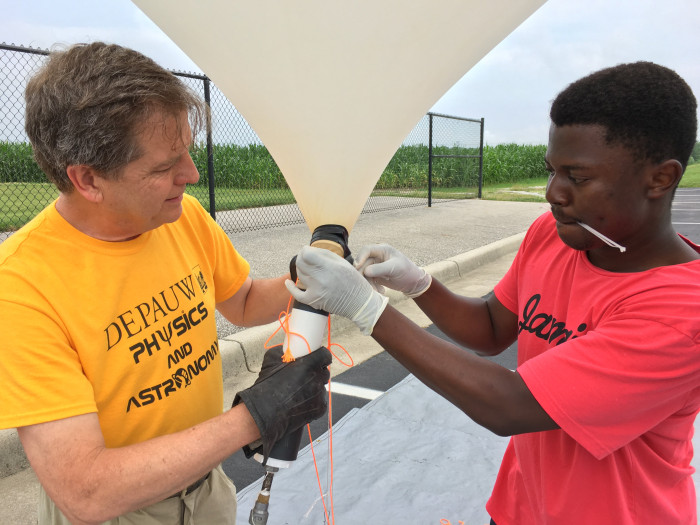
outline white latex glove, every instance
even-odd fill
[[[408,259],[404,254],[387,244],[369,245],[362,248],[355,260],[355,266],[379,292],[383,294],[383,287],[400,291],[410,298],[416,298],[426,291],[432,283],[432,276]]]
[[[299,288],[290,280],[285,281],[285,285],[293,297],[302,303],[327,312],[340,315],[353,321],[364,335],[370,335],[389,299],[377,293],[359,272],[347,261],[328,250],[306,246],[299,253],[296,259],[297,275],[301,287],[306,289]]]

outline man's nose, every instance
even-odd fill
[[[553,171],[549,174],[545,195],[546,200],[551,204],[556,205],[565,205],[568,201],[567,191],[565,182],[562,181],[562,176]]]
[[[196,184],[200,177],[197,169],[191,156],[189,154],[184,156],[182,166],[180,166],[174,183],[178,185],[187,184]]]

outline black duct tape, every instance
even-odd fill
[[[331,241],[337,243],[343,250],[343,256],[347,261],[351,254],[348,244],[349,235],[347,229],[341,225],[331,225],[322,225],[316,228],[313,233],[310,244],[313,245],[314,242],[321,240]]]

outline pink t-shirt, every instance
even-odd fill
[[[696,501],[691,467],[693,426],[700,404],[700,260],[636,273],[614,273],[592,266],[585,252],[570,249],[559,239],[552,214],[546,213],[532,225],[509,272],[494,290],[501,303],[518,315],[518,371],[537,401],[562,429],[514,436],[510,441],[487,510],[498,525],[655,524],[696,524]],[[699,252],[700,247],[686,240]]]

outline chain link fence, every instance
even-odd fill
[[[174,71],[189,87],[208,102],[212,115],[212,128],[196,140],[192,156],[201,176],[198,183],[188,187],[188,193],[196,197],[226,231],[235,232],[304,222],[303,217],[282,174],[262,142],[238,111],[206,76]],[[428,113],[412,130],[387,166],[363,209],[363,213],[415,206],[424,206],[452,199],[476,198],[481,196],[484,121]],[[18,229],[57,197],[58,193],[33,160],[32,150],[24,130],[24,92],[27,80],[43,63],[48,51],[4,44],[0,44],[0,232]]]

